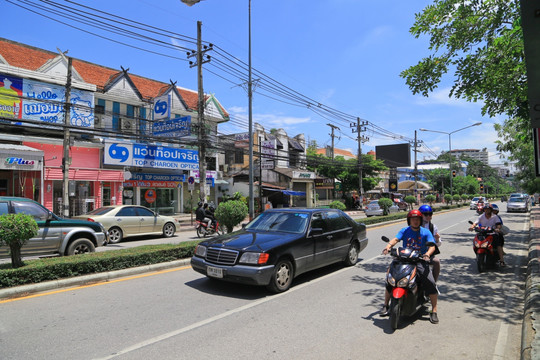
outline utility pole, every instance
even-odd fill
[[[357,132],[358,136],[357,135],[358,144],[358,165],[359,187],[359,195],[361,199],[363,199],[364,193],[363,185],[362,178],[363,180],[362,157],[362,151],[361,146],[362,142],[368,141],[369,139],[361,135],[361,132],[367,130],[361,127],[368,125],[368,121],[363,121],[361,122],[359,117],[357,117],[357,121],[356,125],[352,123],[349,125],[354,128],[352,130],[353,133]],[[356,129],[354,127],[355,125]]]
[[[416,149],[421,146],[422,141],[417,140],[417,132],[415,129],[414,148],[414,173],[415,183],[414,188],[415,196],[418,202],[418,188],[417,179],[418,175],[417,164],[417,154],[419,150]]]
[[[70,98],[72,74],[72,58],[68,56],[68,64],[66,85],[64,107],[64,126],[63,155],[62,161],[63,183],[63,214],[65,218],[69,217],[69,167],[71,163],[71,159],[69,155],[71,142],[70,135]]]
[[[207,60],[203,61],[203,56],[207,51],[212,50],[212,45],[209,47],[205,45],[203,51],[202,42],[202,22],[197,20],[197,52],[187,52],[188,58],[196,55],[197,62],[194,65],[190,60],[190,67],[197,66],[198,74],[198,108],[197,108],[199,120],[198,134],[199,160],[199,188],[200,190],[199,197],[201,201],[206,202],[206,193],[205,189],[206,185],[206,150],[207,144],[205,122],[204,114],[205,104],[203,85],[202,65],[210,61],[210,56],[207,56]]]
[[[334,140],[335,136],[334,131],[338,127],[331,124],[327,124],[331,129],[331,134],[329,134],[331,137],[331,159],[334,160]],[[335,192],[336,194],[335,187],[335,179],[333,176],[332,180],[333,190],[333,197],[335,200]]]

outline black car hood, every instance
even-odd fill
[[[259,251],[263,252],[279,245],[304,236],[304,234],[295,234],[283,232],[256,232],[244,230],[241,230],[236,232],[217,237],[216,238],[200,243],[203,245],[215,247],[222,247],[244,251]]]

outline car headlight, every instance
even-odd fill
[[[268,253],[246,252],[240,257],[239,263],[250,264],[256,264],[261,265],[266,264],[269,258],[269,254]]]
[[[206,247],[201,245],[197,245],[195,249],[195,255],[204,258],[206,255],[207,249]]]
[[[390,286],[394,287],[395,285],[395,280],[389,272],[387,275],[387,281]]]
[[[403,288],[408,286],[409,282],[410,275],[399,280],[397,286],[399,287],[403,287]]]

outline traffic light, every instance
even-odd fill
[[[483,191],[484,189],[484,184],[480,184],[480,191]]]
[[[457,171],[456,170],[452,170],[452,177],[456,177]]]

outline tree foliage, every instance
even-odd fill
[[[215,212],[215,216],[218,221],[226,227],[228,233],[232,232],[234,227],[242,222],[248,214],[248,208],[244,201],[240,200],[230,200],[219,204]]]
[[[510,153],[509,160],[517,162],[519,173],[517,177],[521,186],[531,193],[540,191],[540,182],[536,180],[534,172],[531,131],[527,97],[527,84],[523,37],[520,14],[519,0],[435,0],[433,4],[426,7],[422,13],[416,14],[416,19],[410,31],[414,37],[428,36],[430,55],[404,71],[400,74],[413,93],[427,96],[437,88],[444,76],[449,74],[453,81],[449,96],[473,102],[483,102],[482,115],[507,117],[502,124],[494,124],[500,139],[497,143],[497,150]]]
[[[21,257],[21,247],[28,242],[28,240],[38,235],[39,228],[35,220],[32,216],[21,213],[16,214],[5,214],[0,216],[0,245],[4,245],[9,246],[12,263],[13,268],[22,267],[24,264]]]

